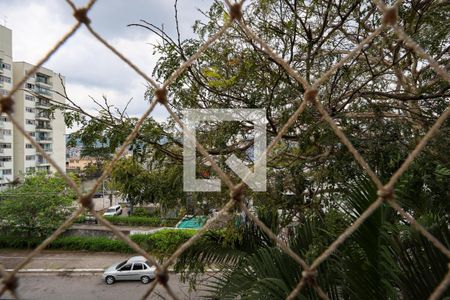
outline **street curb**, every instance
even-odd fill
[[[17,271],[19,272],[17,273],[103,273],[105,269],[21,269]],[[14,270],[12,269],[7,269],[6,271],[8,272],[12,272]]]
[[[21,269],[17,272],[20,273],[103,273],[105,269]],[[221,270],[215,269],[209,269],[204,272],[218,272]],[[13,269],[6,269],[7,272],[11,272],[15,270]],[[174,272],[174,270],[169,268],[169,272]]]

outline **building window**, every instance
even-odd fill
[[[0,69],[9,69],[10,71],[10,65],[6,63],[0,61]]]
[[[30,83],[26,83],[26,88],[32,90],[34,90],[35,86],[35,85]]]
[[[6,76],[0,75],[0,82],[12,83],[11,82],[11,78]]]
[[[44,150],[45,151],[52,151],[52,145],[50,144],[39,144]]]
[[[31,137],[35,137],[36,133],[34,132],[28,132],[28,133]]]
[[[4,89],[0,89],[0,94],[3,95],[8,95],[8,91]]]
[[[5,116],[0,116],[0,121],[4,122],[8,122],[9,121],[7,117]]]
[[[3,143],[5,144],[0,144],[0,148],[7,149],[11,149],[11,144],[9,143]]]
[[[35,124],[35,120],[27,119],[26,120],[26,124],[29,125],[34,125]]]
[[[3,171],[3,175],[11,175],[12,174],[12,170],[10,169],[6,169],[4,170]]]
[[[50,167],[48,166],[41,166],[37,168],[39,171],[47,171],[45,172],[50,173]]]
[[[35,101],[35,97],[31,95],[26,94],[25,97],[25,99],[31,101]]]
[[[3,62],[1,64],[0,62],[1,69],[4,69],[11,70],[11,65],[7,63]]]
[[[36,76],[36,82],[44,83],[47,84],[51,84],[50,79],[50,77],[46,75],[39,73],[37,73]]]
[[[33,145],[28,143],[25,145],[25,148],[29,149],[33,149]]]
[[[12,160],[13,159],[9,156],[7,157],[1,157],[0,160],[2,162],[11,162]]]
[[[26,155],[26,160],[29,160],[27,161],[33,160],[33,162],[36,158],[35,155]]]
[[[27,167],[26,169],[26,173],[30,173],[35,172],[35,167]]]
[[[8,129],[3,129],[3,135],[10,136],[12,133],[12,131]]]
[[[30,107],[25,107],[25,111],[30,113],[34,113],[35,111],[35,109]]]

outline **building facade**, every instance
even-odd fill
[[[13,128],[12,124],[3,113],[0,117],[0,188],[7,185],[14,180],[14,157]],[[10,29],[0,26],[0,95],[6,95],[12,87],[13,82],[12,41],[12,33]]]
[[[14,117],[32,137],[58,165],[61,169],[65,171],[65,125],[62,110],[57,107],[65,104],[64,94],[64,78],[51,70],[41,67],[34,75],[30,77],[14,95]],[[0,133],[0,148],[4,147],[5,161],[5,166],[11,167],[6,181],[16,178],[23,178],[24,174],[37,171],[55,172],[55,170],[48,162],[18,130],[13,128],[11,122],[3,121],[6,116],[2,116],[3,127],[0,127],[4,133],[2,141]],[[11,53],[12,35],[10,30],[0,25],[0,49],[6,49],[5,53],[9,54],[9,58],[1,53],[4,63],[9,69],[5,74],[4,84],[1,93],[7,93],[15,83],[21,81],[33,65],[25,62],[13,62]],[[1,176],[1,154],[0,149],[0,176]],[[10,162],[6,155],[11,153]],[[0,181],[0,186],[8,183]]]

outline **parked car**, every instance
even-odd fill
[[[88,224],[98,224],[98,220],[89,212],[85,214],[85,223]]]
[[[121,215],[122,213],[122,207],[120,205],[116,205],[108,208],[103,215],[104,216],[114,216]]]
[[[115,281],[124,280],[140,280],[144,284],[148,284],[151,280],[155,278],[156,274],[156,267],[151,265],[144,256],[136,256],[124,261],[113,265],[106,269],[103,274],[103,278],[108,285],[112,285]]]

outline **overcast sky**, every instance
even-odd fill
[[[128,109],[129,115],[140,115],[147,105],[144,101],[146,82],[95,39],[82,27],[46,64],[45,66],[65,76],[69,97],[88,110],[93,110],[96,106],[88,96],[100,99],[103,94],[116,106],[123,107],[129,98],[134,98]],[[126,26],[131,23],[138,23],[140,18],[157,25],[164,24],[165,31],[175,38],[174,1],[168,0],[98,0],[89,14],[94,29],[98,32],[127,57],[148,74],[152,73],[157,57],[152,55],[153,49],[151,45],[158,42],[157,37],[146,29]],[[0,23],[13,30],[13,61],[24,61],[34,64],[44,55],[75,22],[70,7],[62,0],[0,0]],[[193,35],[192,28],[194,20],[203,18],[198,9],[206,10],[214,0],[178,0],[179,19],[182,39]],[[152,115],[156,120],[164,120],[168,114],[159,106]],[[75,1],[77,5],[82,5],[87,1]]]

